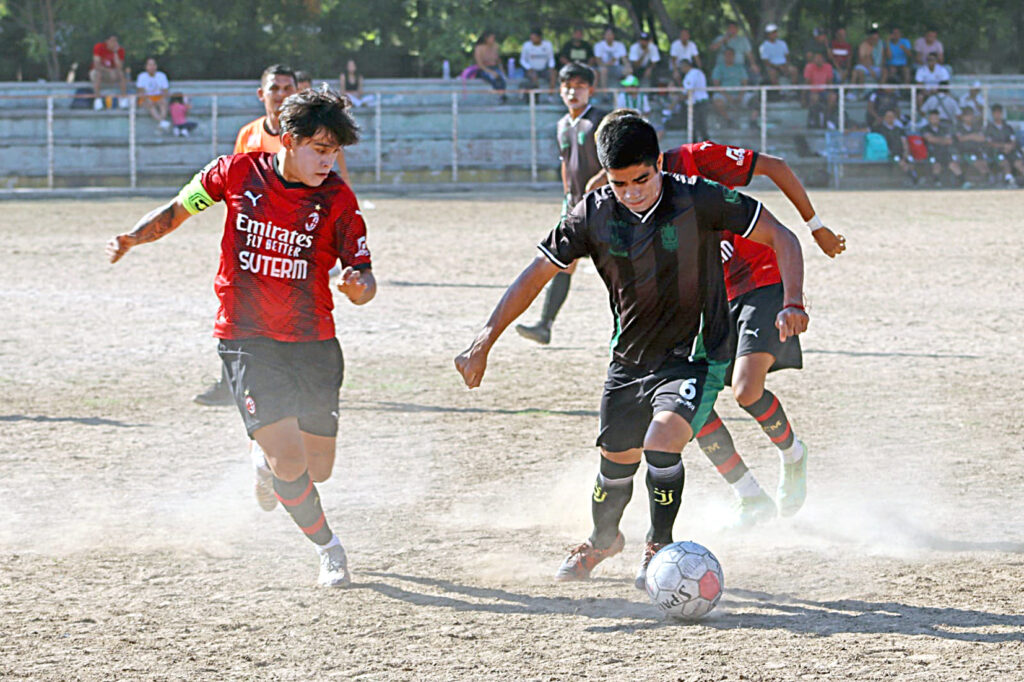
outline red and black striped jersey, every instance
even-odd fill
[[[747,186],[752,178],[758,152],[738,147],[731,147],[708,141],[698,143],[685,144],[664,154],[663,168],[667,172],[688,175],[698,175],[731,187]],[[774,251],[765,245],[725,232],[722,236],[721,250],[728,298],[732,300],[741,295],[757,288],[781,282],[781,276]]]
[[[191,213],[223,200],[227,208],[219,267],[214,287],[220,303],[213,336],[225,339],[264,337],[287,342],[317,341],[334,337],[333,301],[328,272],[339,259],[343,265],[365,270],[371,266],[365,224],[354,193],[333,171],[318,188],[283,180],[276,167],[276,156],[266,152],[252,152],[221,157],[208,164],[179,195]]]

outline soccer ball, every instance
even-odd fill
[[[724,578],[720,563],[708,549],[692,541],[671,543],[663,548],[651,559],[646,576],[646,592],[666,617],[690,620],[697,620],[707,615],[717,604],[724,588]]]

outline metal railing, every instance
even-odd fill
[[[356,109],[357,116],[373,126],[371,157],[361,152],[362,161],[349,166],[363,172],[370,170],[376,184],[384,182],[385,172],[407,169],[400,158],[392,169],[386,169],[385,132],[398,142],[407,134],[414,140],[440,142],[450,145],[449,162],[433,170],[443,172],[446,165],[451,183],[461,183],[464,169],[475,167],[502,166],[528,171],[529,182],[536,183],[542,178],[542,138],[554,145],[553,122],[564,113],[553,92],[533,90],[507,92],[515,100],[522,99],[526,104],[498,104],[495,92],[451,88],[442,90],[378,91],[371,109]],[[850,108],[861,110],[866,93],[881,89],[878,85],[839,84],[824,86],[797,85],[721,87],[707,87],[706,116],[713,126],[711,137],[768,152],[781,150],[785,156],[784,138],[802,127],[793,120],[802,117],[800,101],[811,93],[836,93],[835,111],[829,114],[826,128],[842,135],[848,130]],[[665,146],[695,139],[697,94],[673,88],[647,88],[636,90],[655,102],[649,116],[661,129],[685,111],[685,128],[667,133]],[[61,149],[89,144],[89,135],[56,134],[57,103],[72,97],[48,94],[31,98],[46,106],[38,112],[45,121],[45,173],[35,172],[27,175],[45,176],[47,188],[54,188],[62,173]],[[107,144],[127,145],[127,157],[124,170],[129,188],[138,188],[140,176],[160,164],[140,162],[140,147],[153,148],[153,140],[140,141],[139,103],[135,96],[128,97],[126,138],[119,143],[107,136]],[[236,117],[259,114],[255,108],[222,106],[222,98],[240,99],[241,93],[197,93],[188,93],[192,100],[209,100],[202,110],[209,132],[209,157],[230,151],[222,148],[218,129],[226,110]],[[1016,81],[982,85],[981,94],[987,104],[997,93],[1013,119],[1024,119],[1024,77]],[[415,122],[387,123],[387,117],[396,112],[413,117],[441,113],[450,109],[450,134],[417,132]],[[467,144],[484,139],[504,141],[506,147],[527,145],[526,154],[483,157],[466,151]],[[905,104],[911,126],[917,124],[921,84],[881,86],[899,92],[901,109]],[[495,138],[495,130],[475,130],[464,121],[475,112],[482,113],[487,121],[498,115],[516,123]],[[738,94],[737,103],[729,102],[725,110],[747,118],[751,126],[730,128],[718,113],[720,105],[711,106],[717,97],[725,98]],[[14,119],[33,119],[34,106],[27,112],[9,108],[0,109],[0,127]],[[606,109],[622,90],[599,91]],[[18,178],[16,169],[0,167],[0,175]],[[418,97],[431,102],[409,105],[408,97]],[[551,170],[558,168],[555,151],[549,157]],[[984,123],[990,117],[988,105],[981,112]],[[104,141],[90,143],[98,150],[104,148]],[[958,83],[954,90],[959,93],[968,89]],[[822,131],[802,126],[812,135]],[[16,135],[0,142],[12,144]]]

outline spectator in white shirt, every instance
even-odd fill
[[[546,78],[550,89],[554,90],[556,76],[554,51],[551,42],[543,39],[541,29],[533,28],[530,34],[529,40],[523,44],[520,57],[520,64],[524,69],[527,80],[527,87],[535,89],[539,87],[542,79]]]
[[[170,123],[167,119],[168,115],[168,99],[169,83],[166,75],[157,69],[157,61],[152,57],[147,59],[144,71],[139,73],[136,83],[137,92],[140,101],[149,114],[158,124],[161,130],[167,131],[170,127]]]
[[[607,89],[612,87],[630,72],[626,60],[627,52],[623,43],[615,39],[614,29],[610,26],[605,29],[602,40],[595,45],[594,52],[597,63],[600,80],[600,87]]]
[[[932,53],[926,56],[926,65],[918,68],[915,77],[915,81],[924,87],[918,91],[918,104],[920,105],[926,97],[938,90],[941,83],[949,81],[951,77],[949,72],[946,67],[938,63],[938,59],[936,53]]]
[[[683,74],[682,84],[683,92],[688,101],[692,92],[693,100],[693,127],[690,142],[708,140],[707,121],[707,112],[709,104],[709,97],[706,89],[707,85],[706,77],[702,70],[694,65],[688,60],[684,60],[679,64]]]
[[[985,96],[982,93],[982,84],[978,79],[972,82],[968,93],[961,98],[959,103],[962,110],[969,108],[973,109],[979,118],[983,116],[986,106]]]
[[[683,75],[680,66],[680,62],[685,59],[690,61],[699,68],[703,68],[697,44],[691,38],[690,30],[687,28],[681,28],[678,39],[672,42],[670,49],[670,55],[671,65],[673,72],[673,78],[676,83],[680,83]]]
[[[633,74],[637,76],[643,86],[650,86],[655,68],[660,59],[660,53],[657,46],[651,41],[649,32],[641,32],[636,43],[632,44],[629,51],[629,59]]]
[[[788,59],[789,50],[786,42],[778,38],[778,27],[774,24],[768,24],[765,28],[767,39],[759,46],[759,54],[766,68],[769,80],[774,86],[779,84],[780,74],[788,77],[791,84],[796,84],[798,76],[796,68]]]

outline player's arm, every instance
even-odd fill
[[[604,185],[608,183],[606,171],[603,168],[590,178],[589,178],[585,186],[585,191],[588,192],[596,188]]]
[[[506,328],[525,311],[550,280],[559,272],[560,268],[543,255],[538,255],[522,272],[509,287],[493,311],[486,324],[469,347],[455,358],[456,369],[462,376],[468,388],[479,387],[486,369],[488,353]]]
[[[832,258],[844,251],[846,247],[844,235],[837,235],[824,225],[818,217],[804,187],[789,165],[781,158],[764,154],[760,154],[756,157],[753,174],[767,176],[786,196],[798,211],[807,225],[820,249],[827,255]]]
[[[129,250],[137,245],[155,241],[176,229],[187,219],[192,215],[185,207],[180,197],[176,197],[165,204],[152,210],[141,219],[130,232],[117,235],[108,242],[106,248],[106,253],[111,263],[115,263],[123,257]]]
[[[766,245],[774,250],[783,282],[784,294],[783,308],[776,317],[776,326],[779,330],[780,340],[800,334],[807,329],[809,319],[803,307],[803,258],[799,240],[790,230],[783,225],[766,209],[762,208],[759,215],[747,238]]]
[[[364,305],[374,298],[377,290],[376,282],[371,268],[364,268],[360,269],[349,266],[341,272],[337,286],[338,291],[344,294],[354,305]]]

